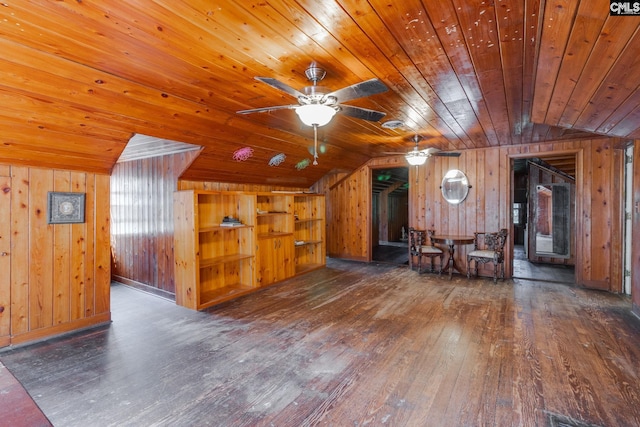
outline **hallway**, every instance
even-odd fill
[[[556,265],[546,264],[538,264],[529,262],[525,256],[524,247],[521,245],[514,245],[513,275],[513,279],[519,279],[538,280],[555,283],[560,283],[575,284],[575,275],[573,266]]]

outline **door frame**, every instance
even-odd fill
[[[582,187],[584,178],[583,175],[583,149],[579,149],[559,150],[521,153],[508,155],[509,174],[508,191],[509,221],[510,231],[513,230],[514,225],[513,210],[515,181],[514,168],[514,160],[519,159],[539,158],[544,160],[544,156],[556,156],[560,154],[574,154],[576,167],[575,186],[575,209],[573,214],[575,223],[574,235],[571,238],[571,244],[573,248],[576,248],[574,260],[574,279],[576,284],[581,283],[580,267],[583,263],[583,252],[577,250],[578,240],[578,236],[583,236],[582,224],[578,219],[578,212],[582,212],[582,207],[584,203],[583,195],[577,189]],[[508,240],[509,252],[511,254],[510,265],[506,267],[510,274],[513,274],[514,268],[514,233],[510,232],[510,236]],[[529,231],[529,215],[527,215],[527,234]]]

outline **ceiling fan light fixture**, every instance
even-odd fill
[[[334,107],[322,104],[307,104],[295,108],[296,113],[304,124],[308,126],[323,126],[329,123],[337,111]]]
[[[422,151],[419,151],[415,150],[406,154],[405,157],[407,161],[410,165],[415,166],[423,165],[426,161],[429,156],[428,154]]]

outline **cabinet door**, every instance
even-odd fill
[[[295,274],[294,245],[294,239],[293,235],[288,235],[277,238],[279,241],[277,245],[278,247],[275,259],[276,281],[284,280],[291,277]]]
[[[263,238],[258,240],[256,255],[257,255],[257,280],[258,286],[265,286],[271,284],[276,280],[275,275],[276,273],[274,269],[275,264],[274,259],[276,252],[277,238],[273,237],[271,238]]]
[[[293,276],[295,271],[294,254],[294,241],[292,235],[284,235],[280,236],[260,239],[257,248],[257,259],[258,263],[257,276],[257,281],[259,286],[265,286],[288,278]]]

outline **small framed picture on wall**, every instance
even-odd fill
[[[63,192],[48,192],[48,203],[47,220],[48,224],[84,223],[85,219],[85,193]]]

